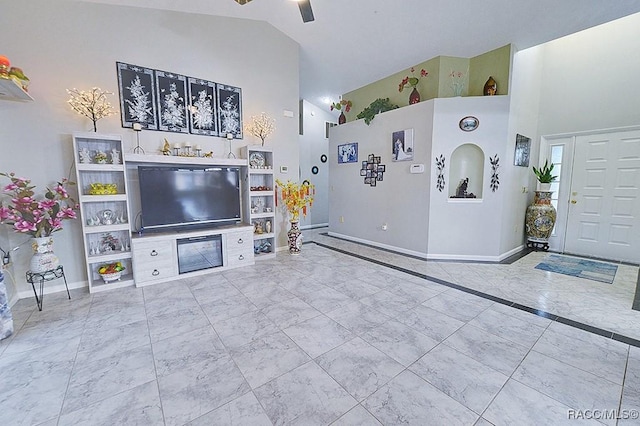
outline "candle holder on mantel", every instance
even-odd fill
[[[139,123],[133,123],[133,129],[136,133],[136,142],[137,144],[135,148],[133,148],[132,152],[138,154],[145,154],[145,153],[144,149],[140,146],[140,139],[139,135],[142,130],[142,125]]]
[[[229,152],[227,156],[227,158],[231,158],[236,159],[237,157],[232,153],[231,148],[231,142],[234,138],[234,135],[231,133],[227,133],[226,138],[229,142]]]

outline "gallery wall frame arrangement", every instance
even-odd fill
[[[243,139],[242,106],[242,88],[214,82],[207,80],[120,62],[116,62],[120,100],[122,128],[132,128],[138,123],[145,129],[223,137],[229,139]]]
[[[366,161],[362,161],[362,167],[360,171],[360,175],[364,177],[364,184],[373,187],[377,186],[377,181],[383,181],[384,173],[386,170],[386,165],[381,164],[381,157],[373,154],[369,154]]]
[[[516,139],[514,154],[514,166],[529,167],[530,154],[531,144],[531,139],[523,135],[517,134]]]
[[[340,164],[347,163],[351,163],[358,162],[358,143],[348,143],[342,144],[337,146],[338,152],[338,163]]]

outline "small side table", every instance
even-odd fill
[[[63,278],[67,292],[69,300],[71,299],[67,282],[62,265],[61,265],[54,269],[41,272],[36,272],[26,271],[26,282],[31,283],[39,310],[42,311],[44,282],[50,281],[61,278]],[[39,297],[34,284],[39,283],[40,296]]]

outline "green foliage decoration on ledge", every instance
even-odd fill
[[[399,106],[391,103],[389,98],[378,98],[370,104],[370,105],[357,115],[357,119],[363,119],[368,126],[377,114],[399,108]]]

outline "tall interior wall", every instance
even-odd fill
[[[15,171],[18,175],[30,178],[40,191],[62,177],[73,175],[71,136],[72,132],[92,130],[91,122],[70,110],[66,88],[89,90],[96,86],[115,93],[109,100],[118,109],[116,61],[149,67],[235,86],[242,88],[243,116],[245,121],[262,112],[276,118],[276,131],[266,142],[274,149],[276,177],[298,181],[298,120],[283,116],[283,110],[289,110],[297,117],[299,98],[299,44],[264,22],[81,2],[34,0],[27,3],[3,2],[0,26],[11,41],[3,44],[2,53],[11,59],[14,65],[21,67],[31,80],[29,90],[35,101],[27,103],[0,102],[1,171]],[[72,286],[81,286],[86,282],[80,221],[65,221],[63,231],[55,233],[55,248]],[[205,152],[213,151],[215,157],[226,157],[228,143],[222,138],[143,130],[140,135],[141,145],[147,153],[157,153],[166,137],[170,142],[200,144]],[[22,247],[12,255],[14,275],[17,281],[16,293],[28,298],[30,290],[24,278],[31,252],[28,236],[11,232],[0,235],[0,247]],[[127,151],[135,145],[135,132],[121,127],[119,114],[98,121],[98,132],[122,134]],[[240,146],[260,142],[246,134],[244,139],[232,141],[232,149],[238,156]],[[281,226],[277,246],[286,247],[286,228]],[[288,166],[288,175],[279,175],[281,165]]]
[[[431,163],[434,101],[430,100],[377,115],[368,127],[362,119],[332,128],[329,140],[329,225],[331,234],[340,236],[425,257],[428,251],[429,201],[429,190],[432,186],[430,169]],[[392,133],[413,128],[414,146],[414,157],[412,161],[392,161]],[[377,181],[375,188],[365,183],[360,173],[362,162],[367,160],[369,153],[379,157],[385,169],[382,181]],[[337,156],[338,146],[347,143],[358,143],[358,157],[356,162],[339,164]],[[423,164],[425,171],[416,175],[409,172],[411,164]]]

